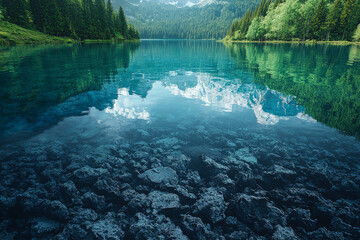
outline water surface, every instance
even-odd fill
[[[159,236],[178,239],[214,239],[220,236],[230,239],[245,239],[262,236],[268,238],[285,235],[313,239],[331,236],[358,239],[360,226],[359,175],[360,144],[358,139],[360,128],[360,46],[233,44],[225,44],[212,41],[170,41],[143,41],[139,43],[27,46],[4,47],[0,49],[0,113],[1,205],[6,210],[1,215],[0,236],[11,236],[18,239],[57,237],[61,239],[93,238],[97,239],[148,238]],[[202,229],[194,229],[194,222]]]

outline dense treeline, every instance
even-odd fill
[[[5,20],[25,28],[34,29],[50,35],[68,37],[81,40],[86,39],[139,39],[139,34],[132,25],[128,25],[125,16],[123,9],[120,7],[118,11],[114,11],[111,0],[103,1],[105,0],[0,0],[2,8],[2,14]]]
[[[360,0],[276,0],[274,3],[269,0],[262,0],[259,6],[254,9],[249,9],[242,18],[233,22],[225,39],[230,40],[302,40],[306,40],[310,39],[317,40],[347,40],[349,41],[354,40],[358,41],[360,38]]]
[[[168,38],[173,39],[223,39],[234,18],[241,17],[249,8],[254,6],[261,1],[257,0],[227,0],[226,3],[210,4],[202,7],[196,6],[179,8],[170,4],[156,4],[156,1],[144,1],[140,4],[133,5],[126,1],[118,0],[113,3],[122,5],[127,16],[132,16],[128,19],[140,32],[141,38],[164,39]]]

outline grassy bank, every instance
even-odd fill
[[[23,28],[11,23],[4,21],[0,21],[0,45],[28,44],[43,44],[66,43],[75,43],[80,41],[69,38],[57,37],[49,35],[36,31]],[[106,40],[98,39],[87,39],[81,42],[88,43],[98,43],[132,41],[140,41],[138,40],[125,40],[121,38],[115,39]]]
[[[298,41],[285,41],[277,40],[259,41],[241,40],[242,41],[234,40],[222,40],[219,42],[234,43],[260,43],[279,44],[283,43],[290,44],[319,44],[338,45],[360,45],[360,42],[339,41],[318,41],[314,40]]]
[[[18,26],[5,21],[0,21],[0,45],[13,44],[24,44],[47,43],[71,43],[76,41],[68,38],[57,37],[44,34],[40,32],[27,29]]]

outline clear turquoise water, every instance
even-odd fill
[[[327,139],[335,140],[341,143],[358,143],[352,138],[344,135],[357,136],[360,129],[360,72],[359,47],[284,45],[233,44],[226,45],[212,41],[175,41],[144,41],[140,43],[112,44],[97,44],[66,46],[23,46],[2,48],[0,76],[2,88],[0,93],[1,119],[0,131],[1,142],[18,141],[29,136],[50,134],[52,139],[62,138],[62,134],[76,136],[82,133],[97,135],[116,133],[123,130],[125,125],[137,129],[170,127],[179,132],[200,128],[207,132],[217,125],[240,136],[242,131],[261,131],[265,136],[275,134],[282,143],[294,138],[305,139],[309,137],[315,141]],[[71,122],[72,128],[61,129]]]
[[[226,44],[209,41],[166,40],[135,43],[0,47],[0,190],[3,196],[0,201],[3,210],[0,214],[0,236],[14,235],[16,239],[27,239],[31,237],[69,239],[88,239],[89,235],[98,237],[108,230],[108,239],[145,239],[159,235],[179,234],[178,239],[187,239],[182,233],[191,239],[198,239],[201,233],[192,231],[185,222],[195,216],[199,224],[208,224],[202,239],[214,239],[220,235],[233,240],[243,232],[244,239],[262,236],[269,239],[284,231],[288,234],[293,233],[301,239],[315,239],[332,235],[350,239],[358,239],[360,204],[360,141],[360,46],[233,44]],[[144,180],[143,174],[162,175],[153,177],[171,181],[165,184],[156,180]],[[41,223],[50,228],[48,232],[37,233]]]

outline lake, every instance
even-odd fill
[[[0,207],[0,239],[292,239],[360,239],[360,46],[345,46],[286,44],[235,44],[196,40],[144,40],[138,43],[119,43],[56,45],[12,46],[0,48]]]

